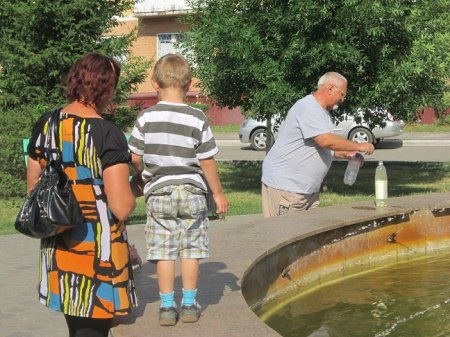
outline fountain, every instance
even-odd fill
[[[390,200],[390,207],[379,209],[372,207],[370,203],[344,206],[333,214],[324,217],[325,208],[317,212],[321,217],[315,217],[313,212],[305,216],[289,216],[272,220],[281,232],[285,224],[289,223],[289,229],[296,225],[301,229],[291,238],[267,250],[256,259],[245,272],[242,281],[242,292],[249,307],[272,328],[280,332],[271,319],[273,313],[291,301],[293,297],[300,298],[304,295],[308,297],[302,304],[320,302],[316,297],[320,290],[342,279],[355,277],[386,266],[398,266],[432,256],[440,256],[450,249],[450,193],[443,193],[401,198]],[[330,336],[319,329],[316,336]],[[309,312],[311,308],[304,308],[303,312]]]

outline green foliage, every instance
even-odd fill
[[[214,135],[221,133],[232,133],[236,135],[236,139],[240,128],[240,125],[238,124],[227,124],[225,125],[215,125],[211,126],[211,129]]]
[[[32,126],[42,113],[65,103],[63,81],[65,75],[74,61],[87,52],[99,52],[120,60],[125,60],[122,65],[122,75],[118,87],[115,102],[118,111],[117,118],[121,127],[126,128],[137,113],[126,105],[126,99],[139,83],[143,81],[148,64],[141,59],[128,57],[128,47],[135,37],[135,32],[117,37],[107,36],[111,29],[119,24],[117,18],[134,5],[134,0],[55,0],[50,2],[46,0],[1,0],[0,5],[0,79],[0,141],[2,145],[0,149],[0,196],[23,194],[25,190],[24,185],[25,169],[22,158],[21,139],[30,137]]]
[[[195,74],[201,81],[202,90],[222,105],[231,107],[240,106],[246,111],[265,119],[275,113],[285,114],[294,101],[313,90],[319,77],[327,71],[338,71],[349,79],[348,97],[342,108],[353,112],[359,107],[382,107],[388,109],[398,118],[414,121],[416,112],[429,105],[441,107],[443,94],[450,69],[450,38],[448,0],[389,0],[338,0],[266,1],[244,0],[190,0],[194,13],[186,19],[192,29],[183,36],[183,45],[191,63],[196,65]],[[366,119],[380,123],[379,116],[373,116],[367,111]]]
[[[23,203],[23,198],[14,198],[4,199],[0,198],[0,235],[17,233],[14,227],[14,223],[18,214],[19,210]]]
[[[116,105],[112,115],[107,116],[125,131],[133,126],[137,115],[141,109],[140,105],[135,105],[131,107],[128,105],[127,100],[133,92],[137,92],[137,85],[145,80],[147,68],[150,66],[150,63],[145,61],[140,57],[134,57],[130,56],[125,63],[122,64],[121,75],[116,92],[115,101]]]
[[[220,161],[218,165],[218,169],[223,188],[231,206],[227,215],[261,214],[261,161],[230,161],[226,162]],[[386,164],[389,180],[389,197],[392,197],[450,191],[450,163],[428,162],[391,162]],[[327,177],[327,186],[328,190],[320,195],[321,207],[363,201],[369,201],[374,199],[374,173],[378,162],[366,162],[360,170],[356,183],[352,186],[344,185],[342,181],[347,162],[342,161],[333,163]],[[0,234],[14,233],[13,223],[21,205],[22,199],[16,198],[4,199],[0,198]],[[146,206],[144,198],[138,198],[137,207],[129,219],[129,223],[146,223]]]
[[[208,110],[209,106],[206,104],[200,102],[196,102],[192,103],[191,102],[187,102],[188,105],[201,110],[204,112],[206,112]]]
[[[404,132],[450,132],[450,123],[448,124],[441,123],[438,121],[437,123],[431,124],[424,124],[420,123],[406,124],[405,127]]]
[[[440,126],[445,126],[450,127],[450,114],[445,114],[447,115],[443,115],[437,120],[437,124]]]
[[[0,113],[0,144],[3,144],[0,147],[0,197],[24,195],[26,190],[25,186],[26,178],[25,165],[22,153],[22,138],[30,138],[31,130],[31,125],[38,119],[41,114],[50,109],[49,106],[39,104],[35,106],[26,106],[4,109]]]

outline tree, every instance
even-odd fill
[[[0,166],[0,196],[23,194],[25,190],[24,185],[25,170],[22,157],[21,139],[30,137],[32,125],[42,113],[65,103],[62,80],[75,60],[87,52],[99,52],[125,61],[122,66],[122,75],[118,87],[115,104],[117,112],[114,116],[125,129],[137,113],[126,104],[126,99],[135,88],[145,77],[145,70],[148,64],[137,58],[130,57],[127,53],[135,33],[114,37],[107,34],[119,24],[118,18],[134,6],[134,0],[25,0],[21,1],[3,0],[0,4],[0,79]]]
[[[448,0],[287,0],[190,0],[194,12],[186,18],[192,29],[184,35],[182,45],[192,64],[196,65],[195,74],[200,80],[201,89],[221,105],[233,107],[241,106],[247,114],[270,121],[270,117],[277,113],[286,114],[289,108],[297,99],[314,90],[318,78],[327,71],[338,71],[349,79],[348,97],[341,109],[355,112],[357,108],[363,108],[366,120],[382,124],[382,117],[371,113],[368,108],[377,107],[388,109],[394,116],[410,121],[415,120],[417,112],[429,105],[442,109],[444,93],[448,90],[448,76],[450,68],[450,32],[449,28],[450,12]]]

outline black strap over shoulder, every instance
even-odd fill
[[[61,158],[61,154],[62,150],[60,150],[59,145],[59,128],[60,114],[61,108],[57,108],[51,115],[49,122],[49,128],[45,146],[47,154],[48,163],[53,162],[58,163],[62,166]]]

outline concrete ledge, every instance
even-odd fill
[[[141,305],[130,315],[117,320],[112,332],[112,337],[172,336],[278,336],[278,334],[267,326],[250,310],[241,293],[241,280],[247,269],[257,260],[277,247],[283,246],[288,242],[318,232],[356,222],[427,208],[450,207],[450,193],[439,193],[397,198],[390,198],[388,208],[376,209],[371,202],[365,202],[321,208],[302,213],[264,220],[261,215],[230,217],[223,221],[218,220],[211,222],[210,234],[211,258],[203,261],[200,267],[199,292],[198,301],[203,307],[202,317],[198,323],[192,324],[179,323],[173,327],[159,327],[157,319],[159,301],[158,290],[154,266],[146,262],[141,269],[137,269],[135,273]],[[145,256],[143,225],[129,226],[130,241],[136,245],[142,256]],[[176,301],[180,302],[181,282],[180,277],[176,277]]]
[[[274,308],[300,294],[351,275],[374,270],[374,269],[423,257],[447,252],[450,247],[450,201],[431,209],[415,210],[392,209],[394,213],[388,213],[382,216],[378,215],[364,219],[326,226],[319,226],[274,248],[257,258],[247,270],[242,279],[242,292],[248,304],[260,317],[267,318],[273,312]],[[292,222],[297,220],[291,217]]]

